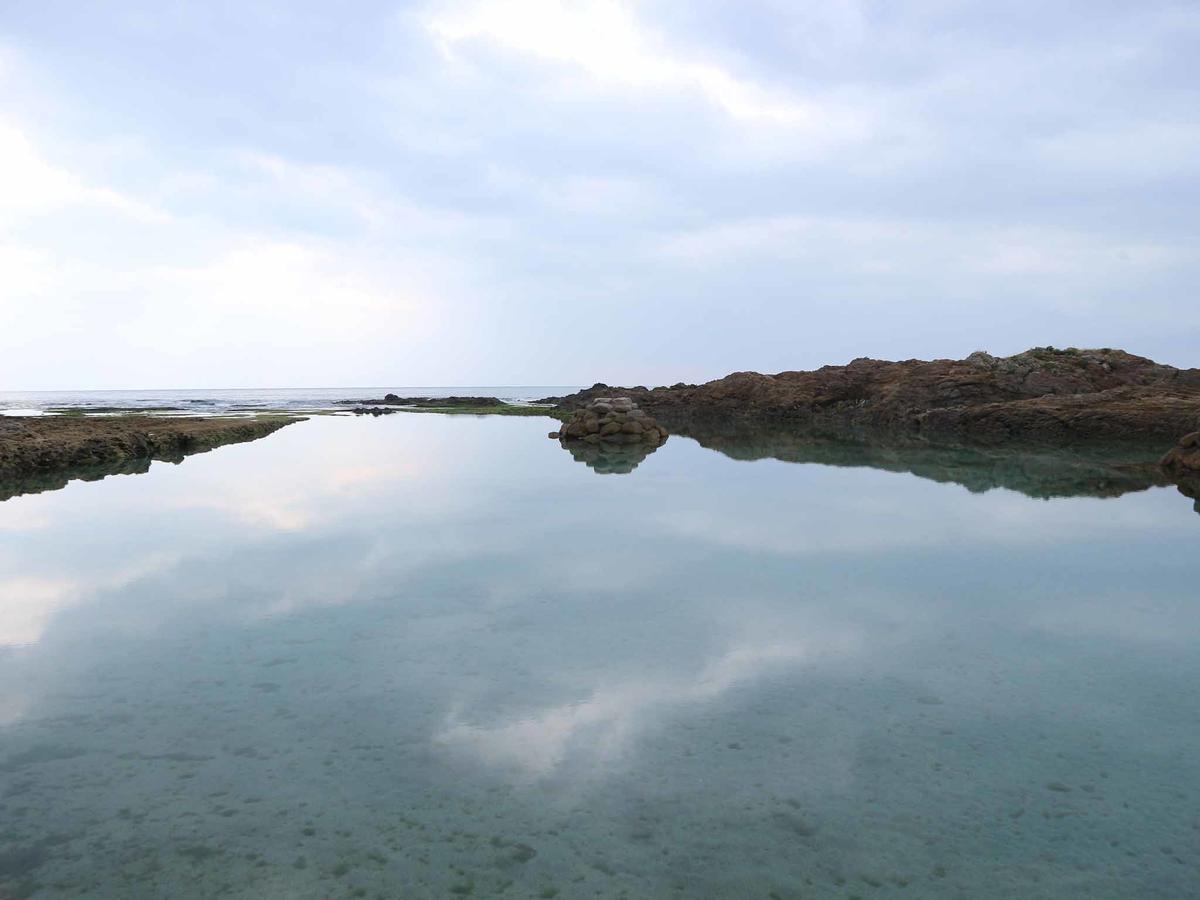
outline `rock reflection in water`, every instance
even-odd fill
[[[0,501],[26,494],[33,494],[62,489],[73,480],[90,481],[99,481],[111,475],[132,474],[143,474],[148,472],[153,460],[176,463],[182,462],[184,455],[179,454],[171,458],[161,456],[156,458],[146,457],[118,460],[106,463],[61,468],[46,472],[36,472],[0,479]]]
[[[694,422],[672,424],[673,431],[696,440],[700,445],[739,460],[777,459],[781,461],[847,467],[863,467],[909,473],[932,481],[959,484],[976,494],[1000,487],[1039,499],[1066,497],[1115,497],[1156,487],[1174,485],[1188,498],[1197,498],[1196,486],[1173,477],[1158,465],[1161,447],[1129,444],[1081,448],[1053,448],[1038,446],[981,447],[927,444],[916,440],[867,441],[858,436],[836,437],[801,432],[785,426],[722,423],[718,424]]]
[[[598,474],[631,474],[645,458],[658,449],[644,444],[625,444],[572,442],[563,444],[564,449],[568,450],[576,461],[584,463]]]

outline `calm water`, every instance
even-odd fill
[[[54,408],[87,409],[103,408],[140,409],[155,412],[179,411],[205,415],[277,409],[303,411],[336,408],[339,401],[381,398],[390,391],[402,396],[442,397],[447,396],[492,396],[515,402],[535,400],[550,396],[560,396],[578,390],[578,386],[401,387],[400,386],[293,389],[219,389],[76,391],[0,391],[0,415],[27,415]]]
[[[546,438],[549,420],[408,415],[378,419],[320,418],[172,465],[0,503],[0,897],[294,897],[1181,898],[1200,896],[1200,517],[1174,489],[1156,488],[1111,499],[1034,500],[1004,489],[978,493],[901,472],[733,459],[677,436],[626,475],[601,475]]]

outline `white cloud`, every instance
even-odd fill
[[[74,174],[45,160],[25,134],[11,123],[0,120],[0,225],[10,224],[21,217],[51,213],[77,206],[92,206],[102,208],[146,223],[160,223],[168,219],[163,212],[108,188],[89,186]]]
[[[255,152],[245,152],[236,155],[241,162],[252,170],[267,176],[290,196],[298,195],[328,207],[344,208],[371,225],[383,225],[387,220],[387,211],[378,193],[369,191],[358,174],[339,166],[298,164],[277,155]]]
[[[282,342],[354,337],[369,329],[403,327],[415,320],[419,307],[399,286],[385,285],[364,266],[355,265],[331,248],[315,243],[249,237],[236,242],[214,257],[194,265],[150,268],[137,273],[137,280],[157,302],[142,311],[144,319],[159,329],[162,318],[186,322],[194,340],[230,340],[232,330],[243,329],[261,337],[268,328]]]
[[[487,764],[521,769],[535,778],[550,775],[574,753],[590,758],[593,768],[618,756],[640,730],[673,708],[710,701],[738,685],[762,676],[772,668],[847,657],[861,652],[862,636],[844,628],[826,632],[823,642],[782,640],[735,645],[692,677],[639,679],[600,686],[586,698],[532,712],[510,723],[490,726],[460,722],[461,712],[453,711],[434,741],[471,751]]]
[[[180,554],[173,552],[160,552],[107,571],[93,572],[86,579],[76,575],[19,574],[0,581],[0,648],[36,644],[41,640],[53,617],[65,609],[106,591],[118,590],[143,579],[167,570],[179,562]]]
[[[433,16],[427,24],[449,53],[461,44],[481,40],[512,52],[581,69],[602,85],[633,89],[694,92],[736,119],[803,129],[815,136],[862,134],[865,123],[849,110],[781,93],[734,74],[716,64],[676,53],[659,41],[637,20],[627,3],[616,0],[504,0],[500,2],[456,4]]]
[[[300,165],[277,156],[244,153],[238,158],[260,183],[265,176],[274,197],[303,197],[316,211],[350,210],[386,234],[388,253],[327,236],[287,235],[216,225],[199,210],[189,215],[168,214],[50,163],[21,128],[0,121],[0,372],[10,385],[22,378],[52,386],[58,361],[35,349],[38,339],[84,340],[99,327],[107,335],[105,372],[118,383],[151,383],[154,369],[171,382],[221,381],[229,367],[254,365],[247,351],[338,346],[342,355],[365,342],[380,353],[385,336],[394,346],[420,338],[435,317],[444,268],[436,252],[417,252],[404,246],[465,228],[460,218],[374,198],[365,180],[347,168]],[[210,191],[238,192],[240,184],[224,179],[210,185]],[[79,364],[90,369],[91,353]],[[175,374],[161,374],[165,362]]]
[[[351,344],[387,334],[396,342],[413,340],[422,334],[437,311],[421,275],[387,261],[380,263],[330,242],[276,239],[257,235],[232,235],[218,242],[207,236],[184,263],[160,266],[136,253],[109,261],[81,258],[20,246],[0,246],[0,298],[0,323],[39,333],[86,333],[93,322],[121,322],[105,352],[164,353],[175,367],[200,364],[211,372],[209,353],[242,365],[237,356],[248,346],[299,348]],[[19,333],[7,332],[15,342]]]
[[[1055,275],[1084,277],[1122,273],[1133,274],[1199,258],[1200,253],[1184,247],[1131,238],[1117,234],[1048,227],[1014,227],[944,223],[920,219],[861,218],[787,215],[726,221],[715,225],[668,234],[655,240],[651,252],[664,258],[698,268],[718,267],[735,261],[760,260],[788,261],[819,260],[825,265],[838,265],[846,271],[896,273],[940,266],[943,272],[997,276]]]
[[[1070,130],[1042,140],[1037,145],[1043,156],[1057,166],[1074,173],[1088,172],[1112,176],[1119,175],[1141,180],[1200,174],[1200,127],[1193,123],[1163,122],[1125,122],[1119,128]]]
[[[511,201],[514,206],[526,206],[532,201],[540,205],[540,211],[550,211],[583,216],[642,216],[661,209],[663,202],[652,184],[636,178],[610,175],[571,175],[565,176],[539,175],[491,164],[484,169],[487,186]]]

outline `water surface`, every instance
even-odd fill
[[[1173,488],[1152,487],[1115,497],[1032,498],[1004,489],[975,492],[901,471],[732,458],[677,436],[626,474],[605,474],[546,439],[550,420],[401,415],[377,419],[320,418],[182,462],[0,503],[0,897],[971,897],[1191,897],[1200,883],[1199,516]]]
[[[455,387],[435,386],[410,387],[393,386],[389,387],[199,389],[163,389],[64,391],[0,391],[0,415],[41,415],[48,411],[92,411],[131,410],[163,414],[214,415],[282,410],[296,412],[344,408],[345,400],[380,399],[390,392],[405,397],[491,396],[510,402],[525,402],[575,392],[579,386],[459,386]]]

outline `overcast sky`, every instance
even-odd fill
[[[108,2],[5,0],[0,6],[0,389],[176,387],[646,383],[704,380],[745,368],[771,372],[870,357],[960,356],[980,348],[1004,355],[1034,345],[1117,346],[1179,365],[1200,365],[1200,9],[1196,2],[971,2],[497,0],[493,2]]]

